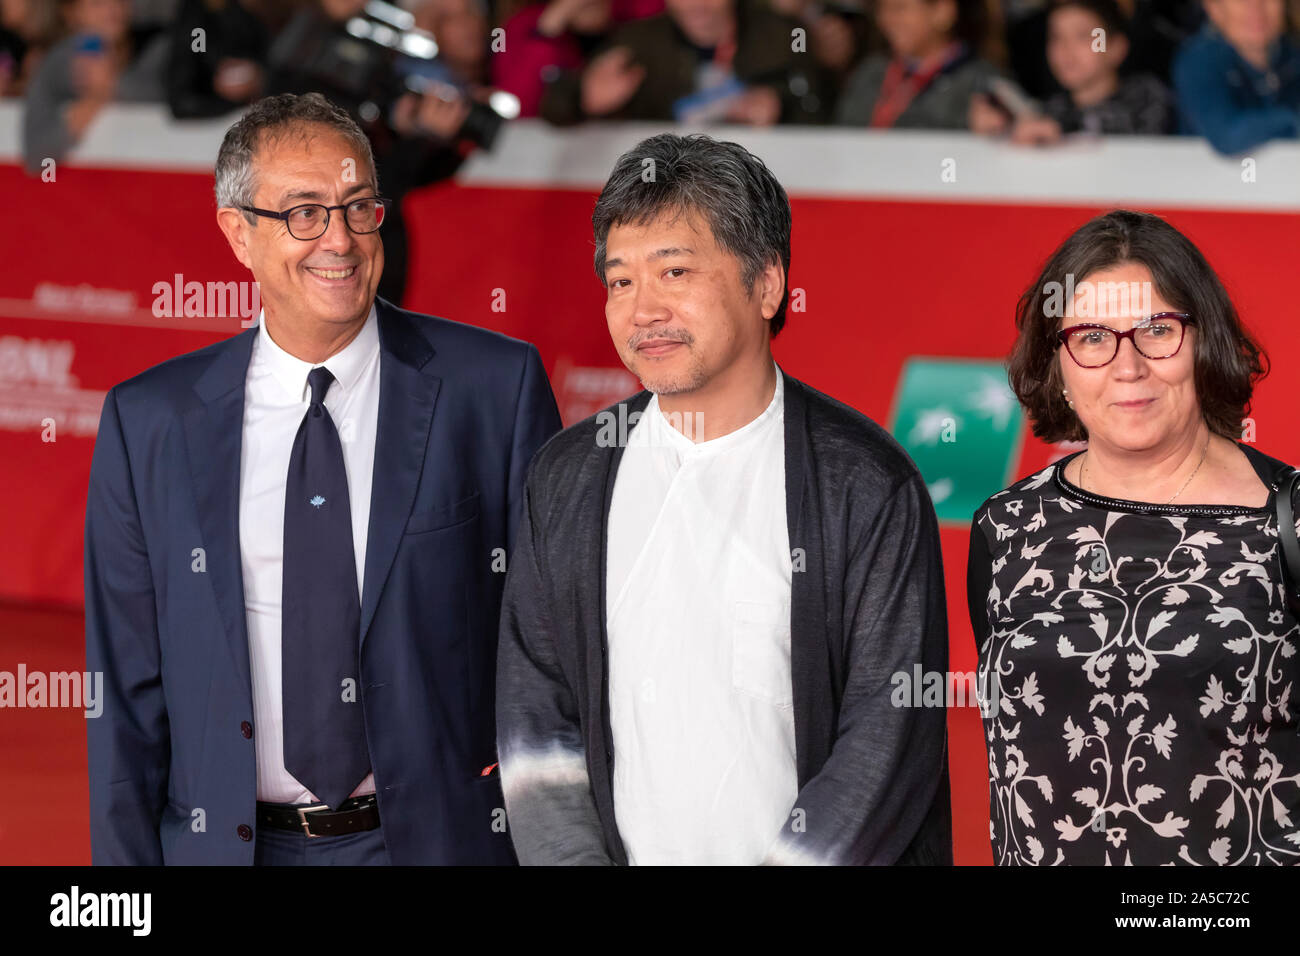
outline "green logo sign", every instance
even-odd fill
[[[910,357],[904,364],[892,415],[891,432],[917,464],[927,484],[939,520],[968,524],[979,505],[989,496],[1012,482],[1019,455],[1024,420],[1022,410],[1009,386],[1004,367],[996,361]]]

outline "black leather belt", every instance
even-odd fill
[[[368,795],[349,798],[335,811],[322,804],[295,804],[257,803],[257,818],[259,825],[285,830],[303,832],[309,837],[334,836],[372,830],[380,825],[376,795]]]

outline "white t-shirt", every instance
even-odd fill
[[[698,444],[672,427],[654,396],[631,432],[618,469],[611,505],[606,569],[610,715],[614,749],[614,810],[631,864],[757,864],[787,821],[798,793],[790,659],[791,558],[786,517],[783,381],[779,368],[773,398],[759,418],[726,435]]]

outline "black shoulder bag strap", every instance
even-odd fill
[[[1292,470],[1280,479],[1275,500],[1275,505],[1278,522],[1278,535],[1286,573],[1284,587],[1288,604],[1296,615],[1300,617],[1300,541],[1297,537],[1293,497],[1300,480],[1300,470]]]

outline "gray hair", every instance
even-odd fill
[[[646,139],[619,158],[595,206],[592,219],[596,247],[595,270],[604,285],[608,233],[614,225],[645,225],[662,215],[699,214],[706,221],[716,242],[740,260],[742,283],[750,294],[761,271],[771,263],[780,263],[787,278],[790,260],[791,209],[785,190],[761,160],[737,144],[715,140],[703,133],[686,136],[664,133]],[[770,335],[776,336],[785,323],[788,287],[770,325]]]
[[[320,94],[315,92],[302,95],[284,94],[266,97],[255,102],[226,133],[218,153],[215,170],[215,195],[218,208],[253,205],[257,186],[254,177],[254,159],[256,151],[267,139],[297,133],[310,133],[309,126],[324,127],[340,135],[353,147],[359,159],[364,159],[377,191],[378,179],[370,142],[350,115]],[[251,224],[257,222],[252,213],[244,213]]]

